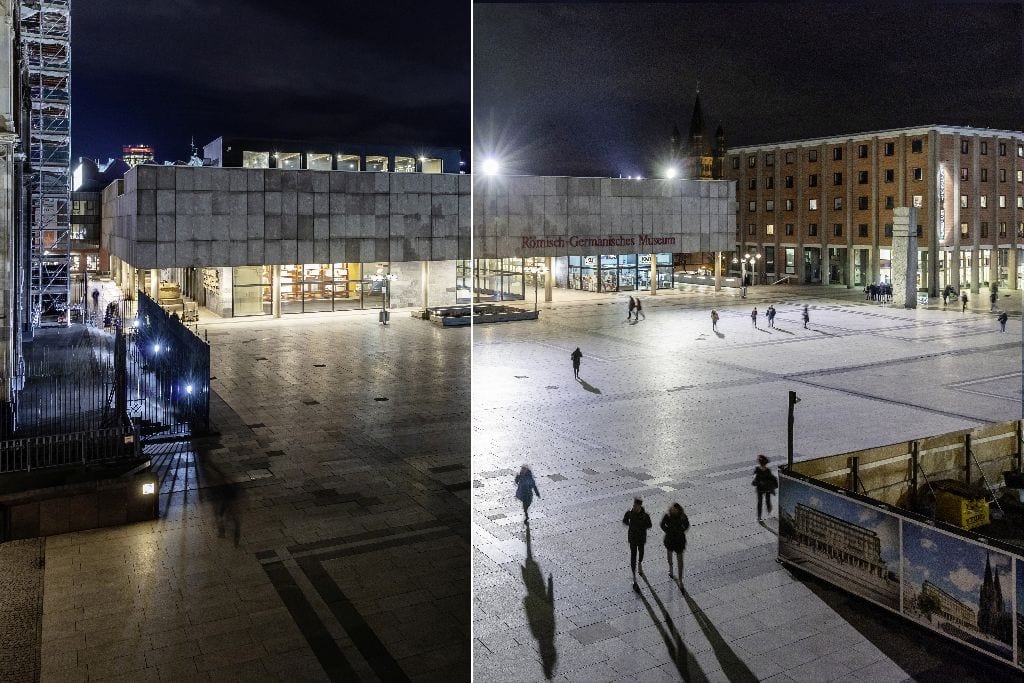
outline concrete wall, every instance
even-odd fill
[[[711,181],[648,179],[644,180],[523,176],[474,176],[474,257],[479,258],[561,256],[572,254],[600,254],[719,251],[731,250],[735,242],[736,211],[735,184],[731,181]]]
[[[121,195],[116,182],[103,191],[103,243],[110,253],[138,268],[263,265],[302,263],[445,260],[469,258],[470,176],[442,174],[392,173],[186,167],[139,165],[126,174]]]

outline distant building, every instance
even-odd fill
[[[103,188],[122,177],[130,167],[124,159],[111,159],[105,165],[88,158],[81,157],[72,172],[71,247],[70,265],[72,277],[80,281],[84,273],[96,274],[110,270],[108,253],[101,246],[101,196]]]
[[[1012,622],[1010,613],[1003,598],[998,568],[993,570],[989,556],[987,556],[985,572],[982,585],[979,594],[979,606],[977,618],[977,625],[980,631],[1002,639],[1011,636]]]
[[[883,579],[888,575],[887,565],[881,557],[881,543],[877,533],[811,507],[801,504],[796,504],[794,523],[797,541],[820,553],[828,555],[831,559]]]
[[[713,148],[706,132],[699,91],[696,96],[687,139],[684,141],[677,126],[672,127],[671,166],[678,176],[685,179],[723,179],[724,160],[726,153],[725,133],[722,127],[718,126],[715,135],[715,143]]]
[[[938,613],[945,620],[964,627],[975,629],[977,625],[977,616],[975,610],[965,603],[954,597],[926,579],[922,585],[921,595],[933,598],[939,607]]]
[[[153,147],[146,145],[127,145],[122,147],[122,160],[126,163],[128,167],[133,167],[141,163],[154,160],[155,156],[155,152]]]

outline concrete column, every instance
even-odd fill
[[[989,270],[988,279],[991,287],[992,284],[998,284],[999,280],[999,247],[994,246],[989,249]]]
[[[1018,261],[1018,247],[1011,247],[1008,251],[1008,286],[1010,290],[1016,290],[1019,286],[1017,275]]]
[[[281,278],[279,265],[271,265],[272,277],[272,316],[275,318],[281,318]]]
[[[150,277],[150,296],[155,302],[159,299],[160,271],[157,269],[150,269],[149,273]]]
[[[429,261],[425,260],[421,262],[421,293],[422,309],[428,309],[428,288],[429,266]]]
[[[554,276],[553,275],[553,257],[547,255],[544,260],[546,271],[545,279],[544,298],[545,302],[552,302],[552,292]]]
[[[720,251],[715,251],[715,268],[714,273],[715,289],[716,293],[721,291],[722,273],[722,263],[723,253]]]
[[[847,261],[846,265],[847,277],[847,289],[851,289],[854,287],[855,263],[855,250],[859,248],[855,245],[849,244],[847,251]]]
[[[650,254],[651,259],[650,266],[650,294],[653,296],[657,294],[657,271],[656,254]]]
[[[916,290],[917,263],[918,255],[916,231],[917,211],[914,207],[896,207],[893,214],[892,261],[892,277],[893,307],[916,308],[917,303]]]
[[[980,290],[980,260],[981,250],[973,247],[966,247],[971,253],[970,280],[970,291],[974,294],[978,294]]]

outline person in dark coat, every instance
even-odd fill
[[[644,551],[647,535],[647,530],[653,526],[649,514],[644,510],[641,498],[635,498],[632,506],[625,514],[622,521],[628,528],[628,539],[630,550],[630,562],[633,578],[633,589],[637,592],[641,591],[635,577],[638,572],[643,575],[642,563],[644,558]]]
[[[968,296],[966,292],[963,292],[961,296],[962,308],[962,312],[966,312],[966,307],[968,303]]]
[[[762,503],[765,502],[767,507],[767,511],[770,515],[772,511],[771,497],[778,486],[778,480],[768,467],[769,460],[765,455],[761,454],[757,456],[758,464],[754,472],[754,478],[752,484],[756,488],[757,496],[757,511],[758,521],[762,521]]]
[[[643,315],[646,320],[646,315],[644,314],[641,302],[638,296],[635,300],[635,321],[639,323],[640,316]]]
[[[626,321],[628,322],[632,319],[636,305],[634,298],[630,295],[629,300],[627,317]]]
[[[809,321],[809,307],[805,304],[803,308],[802,316],[804,329],[806,329]]]
[[[1000,313],[997,319],[1000,324],[1001,328],[1001,332],[1005,332],[1006,324],[1008,320],[1008,314],[1004,311]]]
[[[757,322],[758,312],[756,307],[754,307],[750,315],[752,320],[753,325],[756,329],[757,325]]]
[[[529,524],[528,509],[532,502],[535,493],[539,499],[540,495],[533,474],[529,467],[524,464],[514,480],[517,486],[515,496],[523,504],[525,524]]]
[[[717,331],[717,326],[719,319],[719,315],[717,311],[713,309],[711,312],[712,327],[713,331]]]
[[[575,378],[579,380],[579,371],[580,367],[581,359],[583,355],[578,346],[571,355],[572,364]]]
[[[660,525],[661,530],[665,533],[664,542],[667,552],[667,556],[670,578],[673,574],[673,553],[677,557],[678,579],[681,587],[683,580],[683,555],[686,545],[686,532],[690,526],[689,521],[681,505],[676,501],[662,518]]]
[[[773,305],[770,305],[766,311],[766,315],[769,323],[769,327],[774,328],[774,319],[776,314],[776,310]]]

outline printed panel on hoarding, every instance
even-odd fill
[[[957,640],[1008,661],[1013,661],[1014,588],[1011,555],[917,523],[902,519],[903,550],[903,612],[905,616]]]
[[[780,480],[779,509],[779,554],[781,559],[850,592],[899,612],[899,570],[900,550],[898,518],[885,512],[833,493],[783,476]]]

